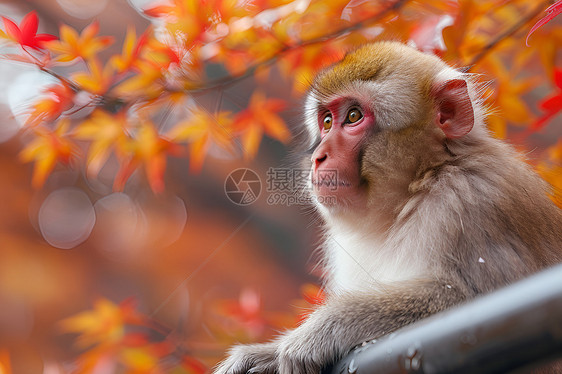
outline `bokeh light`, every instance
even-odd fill
[[[94,1],[88,0],[57,0],[57,2],[65,12],[74,17],[81,19],[89,19],[98,15],[105,9],[108,3],[108,0],[98,0]]]
[[[39,211],[38,222],[41,233],[46,241],[53,246],[58,248],[65,249],[73,248],[86,240],[89,236],[94,226],[95,220],[95,212],[90,200],[86,194],[81,190],[76,188],[67,187],[52,192],[44,201]]]
[[[7,99],[11,112],[20,125],[24,125],[29,117],[29,104],[40,95],[42,90],[46,87],[59,81],[47,74],[37,70],[32,70],[30,71],[25,71],[16,76],[12,83],[8,88],[7,95],[8,95]]]
[[[92,236],[95,240],[96,246],[101,253],[110,259],[118,261],[124,261],[134,256],[139,256],[146,239],[146,219],[140,207],[127,195],[123,193],[113,193],[98,200],[94,205],[97,221]]]

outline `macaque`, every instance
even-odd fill
[[[486,110],[480,96],[482,90],[470,75],[455,70],[437,58],[396,42],[381,42],[366,45],[348,54],[337,64],[318,74],[305,100],[304,121],[315,147],[310,159],[310,187],[319,212],[325,221],[326,239],[324,245],[327,299],[301,325],[268,343],[233,347],[228,358],[217,367],[215,373],[316,374],[348,353],[354,346],[513,282],[538,270],[562,261],[562,212],[548,197],[549,187],[531,169],[513,148],[490,135],[485,124]]]

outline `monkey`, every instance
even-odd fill
[[[304,322],[268,343],[236,346],[215,370],[216,374],[264,373],[269,374],[315,374],[336,362],[358,344],[390,333],[399,328],[499,288],[562,261],[562,213],[549,197],[550,189],[512,146],[491,136],[486,127],[487,109],[483,102],[481,86],[473,76],[453,68],[437,57],[400,43],[387,41],[368,44],[346,54],[341,61],[318,73],[304,100],[303,122],[311,139],[310,174],[309,186],[325,226],[324,254],[326,299]]]

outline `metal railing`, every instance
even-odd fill
[[[332,368],[323,372],[327,374],[423,373],[427,374],[504,373],[516,370],[528,370],[542,363],[562,357],[562,265],[558,265],[504,288],[460,306],[405,327],[389,335],[362,345],[354,350]]]

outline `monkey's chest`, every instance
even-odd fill
[[[397,248],[389,248],[376,241],[354,238],[331,237],[326,244],[327,268],[328,281],[330,288],[335,291],[365,291],[383,289],[387,285],[420,278],[426,276],[429,271],[425,260],[408,251]]]

